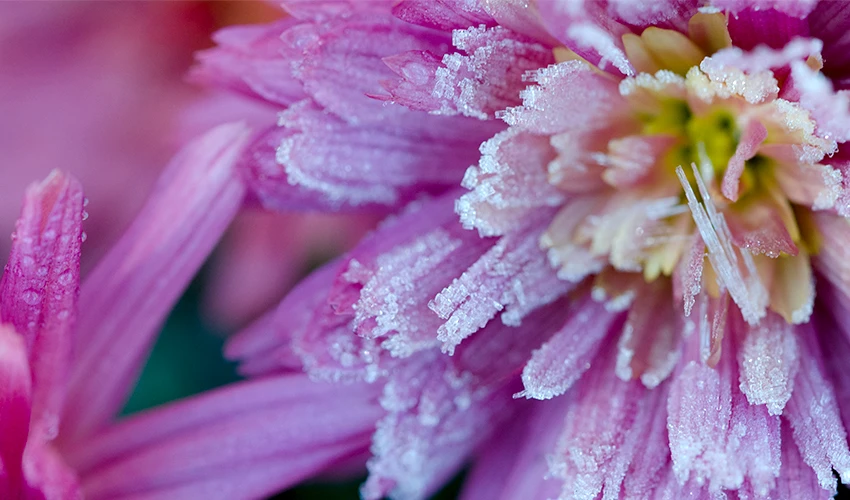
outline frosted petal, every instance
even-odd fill
[[[747,327],[742,344],[738,350],[738,361],[740,369],[740,388],[751,404],[764,404],[771,415],[780,415],[792,394],[794,381],[799,365],[799,357],[794,327],[772,312],[757,325]]]

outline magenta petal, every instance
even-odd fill
[[[103,424],[119,410],[163,319],[205,259],[241,205],[245,190],[234,166],[248,137],[248,130],[238,123],[220,126],[186,146],[172,161],[160,179],[148,203],[125,234],[83,284],[80,299],[79,333],[77,341],[80,358],[73,368],[68,398],[78,404],[67,405],[62,438],[77,438]]]
[[[0,430],[0,458],[2,462],[0,472],[0,493],[14,497],[23,485],[22,458],[29,434],[32,398],[30,374],[26,348],[22,337],[8,325],[0,324]],[[4,485],[8,489],[7,493],[1,490]]]
[[[813,470],[804,461],[794,440],[790,426],[787,422],[783,420],[781,428],[781,439],[782,443],[781,468],[776,487],[770,496],[776,500],[815,499],[825,500],[833,498],[836,492],[834,482],[829,489],[825,489],[818,484],[818,479]]]
[[[817,344],[817,332],[810,324],[801,326],[797,329],[800,352],[800,367],[795,380],[793,392],[783,415],[791,425],[795,442],[799,448],[804,461],[815,470],[821,488],[830,489],[834,484],[833,469],[837,471],[843,483],[850,483],[850,451],[848,447],[847,434],[841,420],[832,383],[827,379],[821,358],[822,354]]]
[[[45,181],[32,185],[27,192],[21,217],[17,224],[11,254],[0,284],[2,299],[0,314],[5,322],[11,322],[16,330],[24,335],[27,343],[33,381],[33,428],[40,436],[51,440],[58,432],[59,416],[63,405],[71,355],[72,329],[77,316],[77,299],[79,291],[80,250],[82,241],[83,197],[82,189],[76,180],[55,170]]]
[[[809,36],[810,30],[805,15],[813,6],[815,2],[810,1],[759,0],[714,0],[714,4],[723,9],[727,9],[731,12],[728,18],[728,29],[733,45],[745,50],[750,50],[759,45],[766,45],[773,48],[780,48],[793,39],[799,37]],[[819,32],[813,32],[813,36],[820,38]]]
[[[752,159],[756,154],[760,146],[767,137],[768,132],[762,123],[754,119],[748,122],[745,127],[734,154],[728,163],[726,172],[722,181],[722,192],[726,198],[734,202],[738,200],[740,178],[744,171],[746,161]]]
[[[824,60],[823,73],[829,77],[838,89],[850,89],[850,3],[837,1],[819,1],[807,19],[811,33],[824,42],[823,56]]]
[[[462,0],[403,0],[393,8],[393,14],[404,21],[422,26],[448,31],[482,25],[489,26],[495,26],[495,22],[479,3]]]
[[[558,497],[561,487],[558,481],[548,477],[547,457],[553,452],[567,408],[571,401],[567,396],[546,403],[536,402],[530,404],[507,425],[505,429],[500,429],[481,449],[467,478],[460,496],[461,500],[545,500]]]
[[[338,461],[366,449],[376,422],[383,412],[377,402],[378,388],[367,384],[345,385],[312,382],[306,375],[297,374],[245,382],[131,417],[68,451],[69,460],[82,471],[87,498],[198,498],[247,499],[265,496],[296,483]]]
[[[63,459],[52,446],[31,441],[25,451],[24,469],[30,491],[30,498],[51,500],[78,499],[82,497],[79,481],[75,471],[66,464]]]
[[[292,58],[284,57],[284,49],[288,48],[281,39],[282,33],[298,23],[294,19],[290,18],[267,25],[241,26],[230,27],[217,32],[213,37],[218,47],[197,53],[198,65],[191,72],[190,78],[203,84],[216,86],[238,92],[284,106],[291,104],[305,97],[300,81],[294,78],[292,68]]]

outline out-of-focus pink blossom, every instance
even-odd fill
[[[366,381],[382,387],[383,416],[374,435],[364,498],[424,498],[476,456],[463,497],[470,498],[828,498],[835,490],[833,470],[850,483],[850,451],[847,440],[847,378],[838,367],[848,350],[848,189],[845,145],[850,137],[845,42],[850,10],[844,2],[636,1],[290,1],[284,3],[292,18],[263,26],[229,28],[217,34],[218,48],[200,54],[195,79],[279,106],[278,124],[255,137],[241,160],[251,192],[267,209],[349,211],[390,207],[398,212],[350,252],[307,278],[274,309],[230,342],[228,352],[252,376],[301,367],[314,377],[340,382]]]

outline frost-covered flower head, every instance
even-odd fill
[[[315,377],[382,383],[385,415],[376,428],[364,497],[422,498],[477,453],[464,498],[709,498],[726,494],[743,498],[827,498],[834,489],[833,470],[850,482],[850,459],[846,431],[850,418],[850,378],[839,367],[850,351],[847,320],[850,280],[845,245],[850,236],[847,143],[850,137],[846,36],[850,7],[842,2],[439,1],[409,0],[398,2],[286,2],[291,18],[271,26],[223,30],[217,48],[203,54],[195,78],[281,105],[278,125],[259,134],[242,161],[255,195],[270,209],[350,210],[403,207],[347,256],[315,273],[266,317],[229,345],[248,375],[301,365]]]

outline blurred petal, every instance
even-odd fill
[[[218,127],[185,147],[168,166],[146,206],[126,233],[83,284],[80,298],[81,310],[77,343],[80,358],[73,368],[68,399],[76,403],[66,406],[62,440],[74,439],[100,426],[118,412],[162,321],[220,237],[240,206],[243,198],[244,188],[234,166],[248,136],[248,131],[243,125],[231,124]]]
[[[27,192],[22,213],[15,232],[11,254],[0,284],[0,317],[14,326],[26,340],[32,372],[33,396],[33,427],[43,438],[52,439],[58,431],[59,417],[63,405],[72,348],[72,329],[77,316],[77,300],[79,289],[80,248],[82,240],[83,194],[79,183],[70,176],[54,171],[45,181],[31,186]]]
[[[375,424],[383,412],[377,402],[379,387],[365,384],[342,385],[312,382],[306,375],[298,374],[260,379],[235,385],[130,417],[69,451],[68,457],[83,473],[86,498],[188,499],[193,498],[247,499],[263,497],[290,486],[367,447]]]
[[[23,484],[22,467],[22,456],[28,439],[31,410],[31,381],[26,348],[22,338],[8,325],[0,324],[0,430],[0,458],[2,462],[0,472],[0,494],[3,488],[8,488],[5,494],[11,497],[15,496]]]

